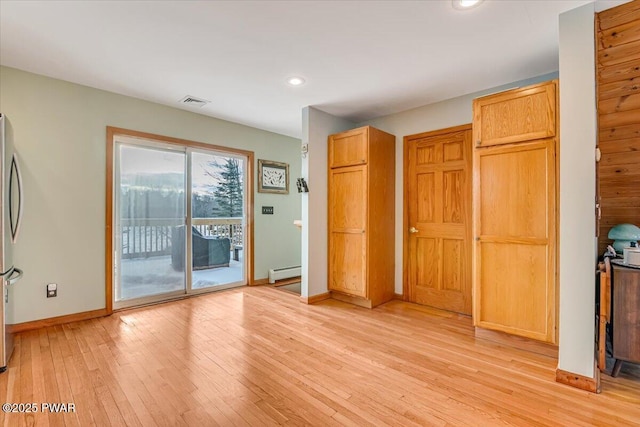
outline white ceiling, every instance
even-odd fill
[[[0,0],[0,64],[180,108],[300,138],[302,108],[311,105],[329,113],[358,122],[558,70],[558,14],[591,1],[507,1],[487,0],[477,8],[461,12],[454,9],[450,0],[424,1],[18,1]],[[187,94],[212,101],[203,108],[180,106],[177,102]],[[291,75],[303,76],[308,82],[300,87],[289,87],[284,80]],[[599,10],[627,1],[599,1]]]

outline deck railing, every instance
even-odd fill
[[[171,254],[171,243],[172,229],[177,226],[184,225],[183,221],[176,219],[121,219],[120,223],[122,234],[121,257],[125,259],[136,258],[144,258],[167,255]],[[243,233],[242,218],[237,217],[233,218],[192,218],[192,226],[205,236],[228,237],[231,241],[231,250],[243,244]]]
[[[202,235],[207,236],[226,237],[230,239],[231,243],[231,249],[233,250],[234,246],[241,246],[243,243],[243,236],[242,217],[230,217],[228,218],[192,218],[192,224]]]

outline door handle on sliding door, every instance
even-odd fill
[[[10,276],[5,279],[7,281],[7,285],[12,285],[16,283],[23,275],[23,271],[21,269],[17,268],[13,268],[12,272],[8,275]],[[17,272],[17,275],[12,274]]]

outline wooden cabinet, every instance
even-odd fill
[[[640,364],[640,269],[631,268],[621,265],[621,259],[616,259],[610,262],[610,258],[605,258],[604,262],[600,264],[600,292],[597,301],[599,307],[598,318],[599,327],[597,340],[598,346],[598,366],[601,372],[606,372],[606,354],[607,342],[611,339],[612,354],[615,362],[610,375],[616,377],[619,373],[624,361]],[[607,324],[611,324],[611,334],[607,333]]]
[[[474,115],[473,128],[474,140],[477,147],[481,147],[514,143],[528,141],[556,136],[557,132],[556,119],[556,103],[557,83],[551,82],[508,91],[474,100]]]
[[[361,129],[354,130],[330,136],[329,153],[329,167],[334,168],[354,165],[358,165],[367,163],[368,153],[368,146],[366,132]]]
[[[617,375],[620,369],[620,361],[626,361],[640,363],[640,270],[615,265],[613,269],[613,319],[613,356],[616,360],[616,364],[613,370],[613,376]]]
[[[557,115],[557,81],[551,81],[474,100],[474,115],[473,132],[475,144],[473,169],[474,173],[474,209],[473,230],[475,238],[474,253],[474,287],[473,318],[476,326],[505,332],[552,343],[556,342],[556,334],[557,196],[557,166],[556,157],[558,128]]]
[[[329,251],[329,287],[332,297],[370,308],[394,298],[395,216],[394,182],[395,178],[395,137],[372,127],[363,127],[330,136],[328,141],[329,165],[328,215],[329,221],[328,247]]]

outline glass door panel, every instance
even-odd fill
[[[192,254],[191,291],[196,292],[200,290],[216,288],[220,289],[245,284],[244,230],[245,222],[245,159],[217,153],[193,151],[190,154],[191,216],[190,220],[192,227],[191,240]]]
[[[186,152],[119,143],[116,145],[115,228],[115,283],[114,308],[120,308],[161,299],[174,294],[184,294],[186,287],[185,219],[186,213],[185,191],[186,185]]]

